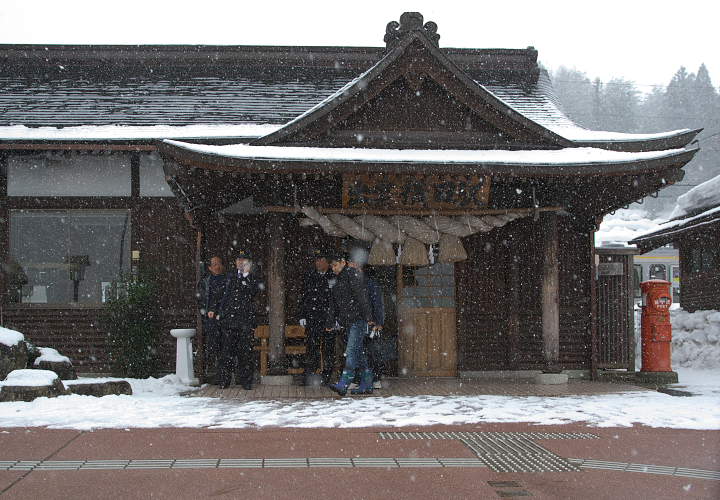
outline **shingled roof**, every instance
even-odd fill
[[[372,47],[167,46],[0,45],[0,140],[61,140],[69,138],[56,128],[119,126],[132,127],[162,125],[175,126],[268,124],[283,125],[330,96],[381,59],[386,49]],[[458,67],[495,96],[526,117],[580,146],[591,146],[622,150],[659,150],[683,147],[699,132],[686,129],[658,134],[627,134],[586,130],[571,121],[560,108],[547,75],[537,64],[537,51],[531,47],[526,49],[439,49]],[[227,131],[201,134],[197,138],[227,137]],[[148,139],[173,135],[155,135],[148,130]],[[102,134],[89,134],[91,139],[102,138]],[[251,132],[237,138],[252,138]],[[178,131],[178,138],[189,136]],[[74,140],[80,134],[70,134]]]

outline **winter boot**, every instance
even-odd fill
[[[372,394],[373,390],[373,383],[374,375],[371,369],[367,369],[362,372],[359,386],[355,389],[350,390],[352,394]]]
[[[327,386],[332,390],[342,396],[344,396],[347,394],[348,388],[354,377],[354,371],[344,370],[339,380],[336,384],[332,384]]]

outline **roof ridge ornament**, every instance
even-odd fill
[[[437,32],[438,27],[436,23],[431,21],[423,24],[423,15],[418,12],[405,12],[400,17],[400,22],[392,21],[387,24],[384,39],[388,50],[394,48],[401,39],[408,33],[417,31],[423,33],[429,41],[438,47],[440,35]]]

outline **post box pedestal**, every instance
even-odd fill
[[[176,364],[176,374],[182,383],[195,386],[199,385],[199,381],[194,375],[192,345],[192,338],[196,334],[196,329],[171,329],[170,334],[177,339]]]

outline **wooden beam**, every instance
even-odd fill
[[[547,371],[554,371],[559,369],[559,351],[560,347],[559,338],[560,323],[559,304],[559,247],[557,214],[553,212],[546,212],[541,219],[541,227],[543,242],[543,271],[542,296],[542,319],[543,351]]]
[[[508,342],[507,345],[507,365],[509,369],[516,370],[519,368],[520,344],[520,268],[519,263],[515,256],[511,256],[509,266],[509,313],[507,329]]]
[[[338,208],[313,207],[322,214],[365,215],[378,215],[385,216],[398,215],[419,216],[442,215],[450,216],[455,215],[492,215],[515,214],[525,214],[529,215],[538,212],[542,213],[547,212],[555,212],[565,209],[559,206],[552,207],[528,208],[500,209],[459,210],[406,209],[366,209],[354,208],[350,209]],[[270,206],[260,207],[267,212],[274,213],[302,214],[301,207]]]
[[[271,375],[286,375],[286,363],[284,347],[285,341],[285,276],[284,272],[285,238],[283,227],[283,218],[276,216],[269,221],[269,225],[272,229],[270,235],[268,277],[269,309],[270,344],[269,357]]]

